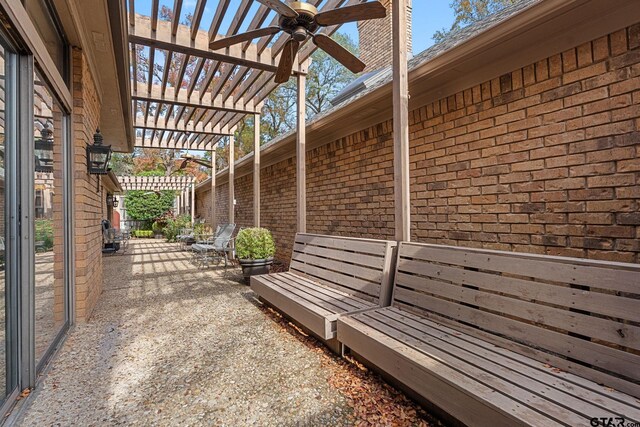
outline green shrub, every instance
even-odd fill
[[[154,231],[152,230],[134,230],[133,233],[134,237],[141,238],[150,238],[154,236]]]
[[[52,220],[44,219],[39,219],[35,221],[35,242],[41,242],[36,249],[39,251],[50,251],[53,249],[54,241],[54,236]]]
[[[237,257],[240,259],[249,259],[253,260],[258,259],[265,259],[273,257],[276,249],[274,241],[270,231],[264,228],[247,228],[240,231],[237,236],[235,242],[235,246]]]
[[[189,227],[191,222],[191,217],[188,215],[181,215],[174,218],[173,217],[167,218],[166,222],[166,226],[164,228],[164,235],[168,242],[175,242],[177,237],[180,233],[182,229]]]
[[[153,222],[152,227],[152,231],[156,234],[163,234],[164,229],[166,226],[166,222],[163,221],[162,223],[158,220],[157,220]]]

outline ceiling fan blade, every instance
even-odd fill
[[[315,17],[316,24],[323,26],[336,25],[350,22],[382,18],[386,16],[386,9],[378,0],[335,9],[318,13]]]
[[[274,10],[279,14],[287,17],[294,18],[298,17],[298,13],[288,5],[277,0],[257,0],[257,1],[270,8]]]
[[[216,50],[228,47],[241,42],[248,41],[264,36],[278,33],[278,32],[282,30],[278,27],[273,26],[246,32],[228,37],[222,38],[214,41],[210,43],[209,48],[212,50]]]
[[[196,163],[202,166],[210,168],[211,166],[212,165],[202,160],[192,160]]]
[[[189,161],[189,159],[185,158],[179,167],[180,171],[181,170],[185,169]]]
[[[293,62],[300,46],[299,42],[293,39],[289,39],[285,45],[283,49],[278,68],[275,77],[274,82],[279,84],[280,83],[286,83],[290,78],[293,66]]]
[[[352,72],[357,73],[362,72],[366,66],[363,62],[338,43],[326,35],[320,33],[313,36],[313,42],[319,47],[333,57]]]

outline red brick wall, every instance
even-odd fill
[[[415,241],[640,263],[640,24],[502,75],[410,112],[412,236]],[[308,230],[316,233],[387,238],[393,237],[393,178],[391,121],[387,121],[314,150],[307,154]],[[285,259],[289,256],[295,228],[295,166],[293,158],[262,169],[261,225],[272,230],[278,245],[278,258]],[[236,181],[237,194],[247,191]]]
[[[236,201],[235,212],[235,222],[238,228],[243,227],[253,227],[253,175],[246,175],[235,179],[235,197]]]
[[[229,200],[228,193],[229,195],[228,183],[224,183],[216,186],[216,219],[218,224],[228,223],[228,206]],[[202,195],[208,200],[208,204],[210,204],[210,188]]]

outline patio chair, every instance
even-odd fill
[[[194,253],[195,263],[199,266],[208,266],[211,261],[220,261],[224,259],[226,269],[228,265],[230,257],[233,258],[233,235],[237,224],[225,224],[219,227],[219,232],[215,235],[211,236],[211,238],[200,243],[195,243],[191,246]]]
[[[183,228],[180,232],[176,237],[176,240],[179,244],[180,248],[185,249],[187,248],[188,242],[194,238],[194,229],[192,228]]]
[[[123,233],[112,227],[110,221],[106,220],[102,220],[103,238],[103,246],[102,253],[112,254],[117,252],[122,251],[121,253],[125,253],[128,245],[128,240],[130,236],[129,232]]]

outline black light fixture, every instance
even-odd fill
[[[49,127],[47,122],[41,131],[41,137],[35,141],[35,168],[36,172],[40,172],[49,173],[53,172],[53,147],[54,143],[53,132]]]
[[[112,146],[102,145],[103,138],[98,128],[94,136],[94,143],[86,147],[87,164],[88,174],[108,174],[108,167],[112,152],[111,147]]]
[[[107,206],[114,207],[118,207],[119,203],[117,196],[108,194],[106,198],[106,202]]]

